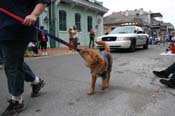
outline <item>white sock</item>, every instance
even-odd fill
[[[22,104],[23,100],[22,96],[12,96],[12,100],[17,101],[21,104]]]
[[[34,84],[34,85],[39,83],[40,79],[39,81],[39,77],[36,76],[34,81],[31,83]]]

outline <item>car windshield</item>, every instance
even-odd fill
[[[128,33],[134,33],[136,29],[135,27],[130,26],[126,27],[117,27],[108,34],[115,34]]]

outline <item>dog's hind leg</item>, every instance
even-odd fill
[[[108,84],[107,83],[108,79],[106,78],[107,79],[102,79],[102,90],[106,90],[104,89],[108,88]]]
[[[106,88],[108,88],[109,87],[110,75],[111,72],[108,72],[107,75],[107,84]]]
[[[97,78],[97,76],[92,76],[91,85],[90,89],[89,90],[88,95],[93,95],[95,90],[95,86]]]

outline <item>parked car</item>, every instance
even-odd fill
[[[111,49],[116,49],[120,48],[125,49],[129,49],[131,51],[135,51],[135,48],[139,46],[143,46],[144,49],[147,49],[148,47],[149,42],[149,38],[148,34],[146,34],[142,28],[138,26],[120,26],[122,27],[117,27],[109,33],[109,34],[98,37],[97,40],[105,41],[109,45]],[[97,45],[96,45],[98,49],[103,49],[103,46]]]

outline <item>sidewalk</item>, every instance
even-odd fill
[[[76,51],[74,52],[70,52],[69,48],[67,47],[61,47],[57,48],[47,48],[47,52],[49,56],[58,55],[69,54],[76,53]],[[85,48],[88,48],[88,46],[80,46],[77,48],[83,48],[81,49]],[[42,56],[42,54],[41,49],[37,50],[39,51],[39,54],[37,55]],[[30,55],[29,56],[30,58]],[[31,57],[32,57],[32,56],[31,55]]]

